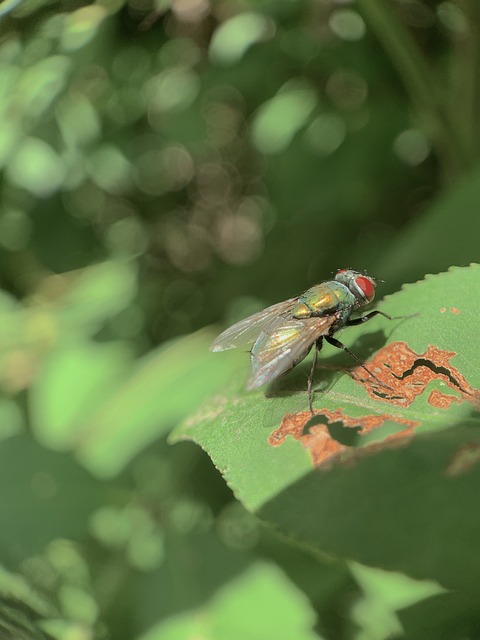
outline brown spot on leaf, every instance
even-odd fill
[[[444,307],[440,308],[440,313],[444,313],[446,312],[446,308]]]
[[[445,393],[437,389],[432,390],[428,397],[428,402],[431,406],[447,410],[453,403],[470,402],[480,411],[480,391],[472,387],[461,373],[449,362],[457,353],[441,350],[431,344],[421,355],[415,352],[404,342],[393,342],[380,350],[366,366],[378,379],[373,378],[361,367],[352,368],[350,375],[359,382],[373,399],[402,407],[409,407],[417,396],[425,392],[428,384],[433,381],[440,381],[455,393]],[[312,416],[309,410],[285,415],[280,426],[270,436],[269,445],[280,446],[289,434],[310,451],[314,463],[317,467],[343,453],[342,460],[352,460],[385,447],[408,442],[419,422],[387,414],[371,414],[358,417],[349,416],[339,408],[334,411],[320,409],[315,412],[315,416],[324,416],[327,424],[311,424]],[[346,428],[360,428],[359,435],[365,435],[389,421],[405,426],[400,431],[389,435],[382,440],[359,448],[349,447],[332,437],[328,426],[340,422]],[[448,475],[457,475],[480,461],[480,443],[458,451],[447,470]]]
[[[454,453],[446,469],[446,475],[452,477],[458,476],[474,467],[474,466],[480,462],[480,443],[476,442],[471,442],[463,445]]]
[[[314,465],[318,466],[337,455],[352,448],[342,444],[330,436],[327,424],[314,424],[305,432],[306,427],[312,416],[308,410],[292,414],[286,414],[279,428],[272,433],[269,439],[269,444],[273,446],[280,446],[288,435],[300,441],[304,447],[310,451]],[[405,426],[403,430],[387,437],[380,443],[373,443],[364,449],[377,448],[387,442],[393,442],[412,435],[414,428],[420,423],[386,414],[376,415],[367,415],[359,417],[346,416],[340,408],[333,411],[322,409],[316,411],[315,416],[323,415],[329,425],[340,421],[344,427],[360,427],[359,435],[365,435],[374,429],[380,427],[387,421],[392,421]],[[361,450],[355,449],[356,453]]]
[[[443,394],[435,388],[430,394],[428,400],[429,404],[435,407],[443,409],[448,409],[452,403],[457,402],[461,402],[461,399],[455,396],[451,395]]]
[[[452,307],[450,308],[450,312],[456,314],[456,315],[460,314],[460,310],[458,308]]]
[[[458,370],[449,361],[457,353],[441,350],[431,344],[423,354],[417,354],[404,342],[393,342],[379,351],[373,359],[366,364],[367,368],[374,373],[378,380],[373,378],[361,367],[357,367],[351,371],[352,377],[363,385],[368,394],[374,399],[390,403],[398,406],[407,407],[414,401],[417,396],[423,393],[430,382],[439,380],[459,395],[446,394],[439,391],[431,394],[428,400],[433,406],[446,409],[455,401],[468,401],[480,409],[480,391],[472,387]]]

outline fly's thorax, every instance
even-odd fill
[[[306,303],[299,300],[295,305],[292,310],[292,317],[299,319],[303,319],[308,318],[312,316],[312,311]]]
[[[356,306],[357,302],[355,297],[346,286],[339,282],[329,281],[315,286],[306,291],[298,300],[292,310],[293,317],[300,319],[337,314],[341,316],[346,312],[350,313]]]

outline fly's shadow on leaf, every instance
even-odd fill
[[[320,351],[314,381],[314,389],[316,393],[327,393],[338,379],[356,365],[350,357],[339,349],[337,354],[333,354],[323,358],[323,350]],[[271,383],[265,393],[266,397],[287,397],[293,394],[306,391],[307,383],[311,368],[311,360],[310,358]],[[366,334],[357,340],[352,348],[353,353],[363,359],[367,360],[368,356],[383,346],[388,339],[384,331],[380,330],[372,333]]]
[[[372,354],[380,349],[387,343],[389,338],[385,330],[381,329],[370,333],[365,333],[355,341],[353,345],[350,348],[353,353],[363,361],[365,361],[370,358]],[[339,349],[337,353],[328,358],[328,362],[332,364],[340,363],[345,364],[354,364],[352,358],[346,354],[345,354]],[[323,363],[320,351],[319,364]],[[342,341],[342,335],[338,338]]]
[[[310,359],[303,364],[296,367],[272,382],[268,387],[265,396],[269,398],[280,397],[287,397],[297,393],[306,392],[308,378],[311,367],[311,361]],[[330,367],[317,365],[317,370],[314,382],[315,384],[315,391],[323,393],[329,390],[333,385],[341,374],[346,373],[337,366]],[[329,358],[326,362],[331,361]]]

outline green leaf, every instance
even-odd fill
[[[172,425],[185,417],[207,396],[220,386],[225,378],[235,370],[237,358],[233,355],[220,361],[207,349],[213,337],[210,332],[199,332],[177,340],[149,354],[138,362],[130,377],[113,392],[83,426],[82,434],[78,438],[77,453],[82,461],[91,471],[101,476],[111,476],[117,473],[143,448],[168,431]],[[76,389],[73,385],[71,393]]]
[[[122,350],[118,345],[103,350],[88,343],[85,337],[97,333],[104,324],[130,305],[136,292],[136,273],[132,263],[119,261],[110,261],[58,276],[48,276],[41,284],[28,304],[20,304],[0,290],[0,385],[9,392],[23,390],[35,380],[39,369],[42,380],[38,383],[50,386],[53,395],[58,384],[72,387],[71,404],[67,412],[75,412],[74,407],[83,401],[94,381],[104,377],[103,369],[111,361],[110,368],[120,367],[120,362],[126,355],[112,352]],[[48,416],[39,416],[44,428],[58,432],[58,420],[63,421],[67,418],[66,414],[54,417],[54,422],[49,425],[43,420]],[[58,394],[49,398],[50,410],[54,401],[61,403],[67,399]],[[42,370],[42,365],[45,357],[48,361]],[[49,375],[52,380],[44,382]],[[72,385],[75,377],[77,386]],[[82,389],[78,386],[82,379]]]
[[[475,356],[480,348],[480,334],[473,329],[478,323],[480,300],[473,293],[480,285],[480,266],[476,265],[429,277],[387,298],[378,308],[394,316],[417,313],[417,317],[390,321],[379,316],[362,326],[345,330],[341,340],[359,354],[391,390],[375,383],[362,368],[354,368],[348,376],[335,359],[321,358],[321,363],[330,367],[317,373],[317,383],[323,390],[315,395],[316,416],[311,421],[307,408],[306,379],[310,365],[306,363],[265,390],[246,394],[240,381],[232,382],[222,395],[205,403],[193,417],[173,431],[172,439],[191,438],[207,451],[239,499],[250,509],[289,535],[321,551],[347,557],[382,568],[407,572],[418,578],[434,578],[448,585],[473,585],[480,569],[480,559],[474,550],[480,519],[475,503],[480,476],[479,392],[480,374]],[[323,472],[312,471],[314,460]],[[338,359],[346,363],[344,353]],[[352,427],[361,432],[352,435]],[[372,358],[374,349],[381,350]]]
[[[215,640],[234,640],[274,638],[278,640],[319,640],[320,636],[316,635],[312,630],[315,620],[313,612],[306,598],[285,576],[281,571],[272,565],[258,563],[244,574],[222,587],[218,594],[199,610],[178,615],[158,624],[141,636],[140,640],[186,640],[193,637],[203,637]]]
[[[29,396],[33,429],[36,436],[42,444],[54,449],[62,449],[72,446],[85,424],[126,378],[131,360],[130,354],[122,344],[97,344],[85,341],[63,343],[48,356],[35,380]]]
[[[363,594],[363,598],[356,602],[352,610],[352,617],[355,623],[361,628],[363,633],[362,638],[380,639],[402,637],[402,626],[398,618],[398,611],[410,605],[424,601],[432,596],[446,591],[436,583],[429,581],[415,581],[400,573],[388,572],[371,568],[355,563],[350,563],[350,569],[356,581],[361,587]]]

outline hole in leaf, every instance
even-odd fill
[[[327,425],[327,428],[331,437],[340,444],[346,446],[351,447],[355,446],[358,442],[358,435],[361,430],[361,426],[353,427],[346,427],[342,422],[336,422],[331,424]]]

